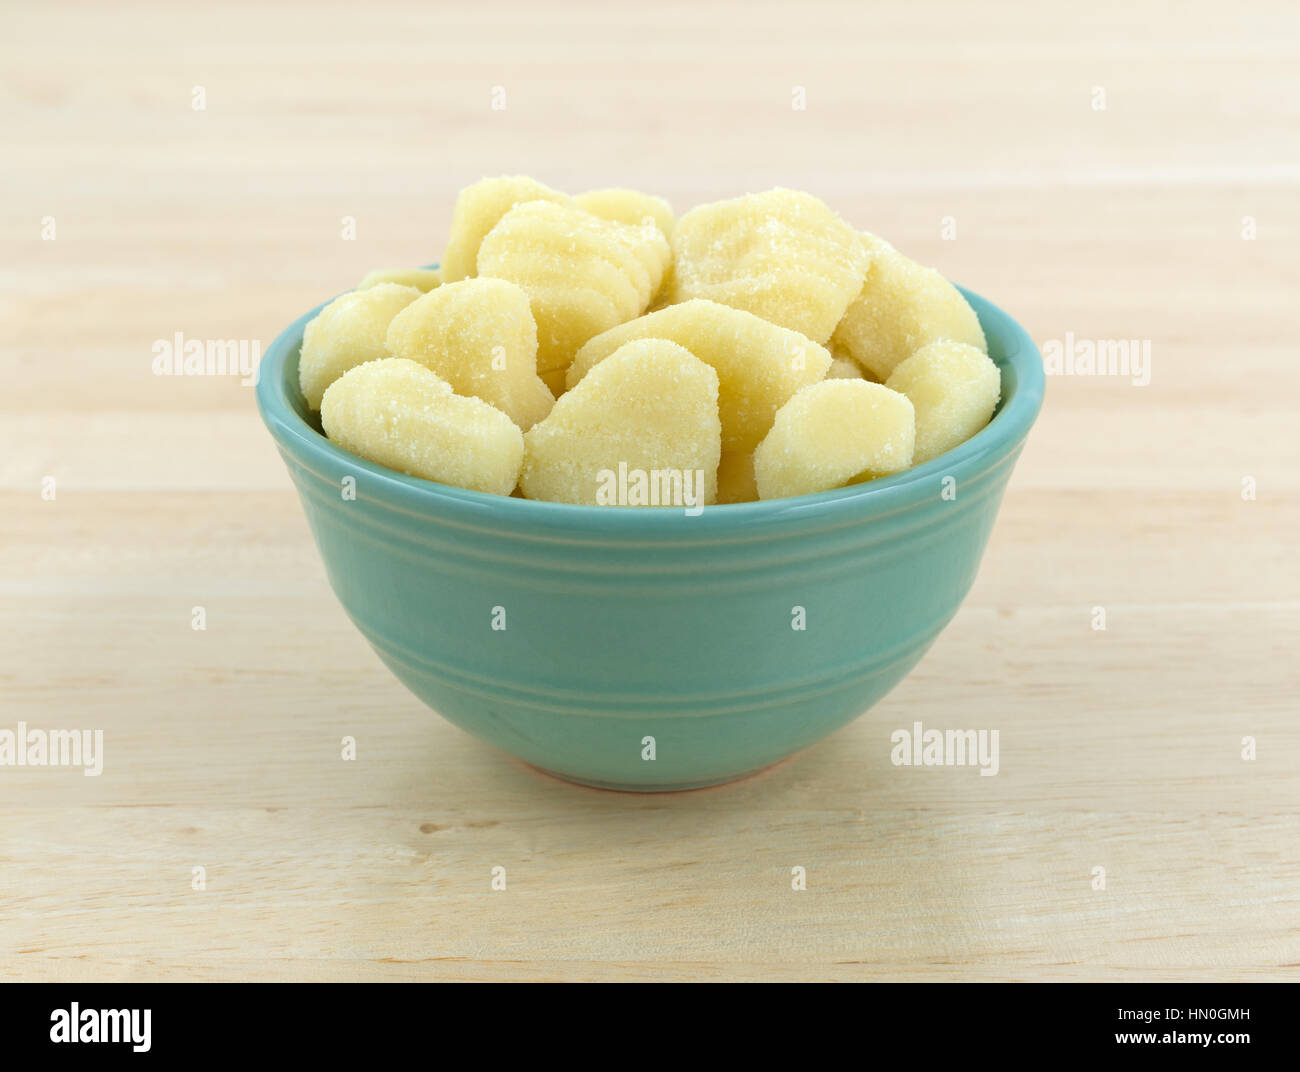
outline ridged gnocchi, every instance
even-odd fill
[[[630,226],[603,219],[576,207],[545,201],[520,203],[508,211],[484,238],[477,256],[478,275],[510,280],[528,292],[539,335],[538,370],[545,372],[567,367],[580,347],[595,335],[643,314],[662,281],[670,256],[667,240],[655,226]]]
[[[474,182],[458,195],[440,267],[377,269],[328,305],[305,328],[298,364],[299,387],[330,439],[350,452],[411,476],[492,494],[583,505],[706,507],[804,495],[884,478],[944,454],[979,432],[998,410],[1002,379],[973,308],[944,276],[909,259],[880,237],[856,230],[811,194],[780,188],[696,207],[677,219],[667,200],[633,188],[601,188],[570,196],[523,175]]]

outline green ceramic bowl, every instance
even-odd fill
[[[299,493],[335,593],[354,623],[401,682],[435,711],[470,733],[539,768],[575,782],[627,790],[681,790],[736,779],[794,754],[864,713],[905,676],[951,619],[974,580],[1007,480],[1041,404],[1044,382],[1040,354],[1021,326],[992,304],[968,292],[1002,373],[1003,399],[990,425],[950,453],[894,477],[815,495],[768,502],[706,507],[694,517],[673,508],[585,507],[487,495],[408,477],[350,455],[324,438],[298,390],[297,360],[308,313],[282,332],[262,361],[257,401]]]

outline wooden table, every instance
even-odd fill
[[[103,729],[102,776],[65,769],[0,768],[0,977],[29,979],[1235,979],[1292,977],[1300,960],[1300,659],[1297,244],[1300,240],[1300,16],[1290,3],[960,4],[757,3],[740,12],[690,0],[635,12],[594,3],[320,6],[47,3],[13,8],[0,49],[3,316],[0,320],[0,725]],[[616,795],[553,782],[444,723],[399,687],[336,606],[285,470],[237,378],[154,375],[156,339],[271,339],[285,323],[378,265],[427,263],[440,255],[456,189],[483,174],[527,172],[564,189],[636,184],[688,205],[779,184],[816,191],[853,221],[1005,306],[1042,342],[1134,340],[1151,348],[1150,384],[1122,376],[1054,375],[971,597],[917,671],[879,706],[831,739],[758,778],[715,790],[668,796]],[[891,766],[889,733],[913,723],[1000,730],[1001,774]],[[342,736],[357,737],[357,761],[340,760]]]

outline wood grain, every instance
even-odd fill
[[[392,4],[379,0],[364,12],[318,5],[46,4],[15,7],[0,46],[0,383],[0,723],[104,729],[105,773],[0,768],[0,977],[11,979],[1247,979],[1293,977],[1300,962],[1300,631],[1297,245],[1300,241],[1300,13],[1285,3],[942,4],[660,3],[651,12],[600,3]],[[348,623],[332,597],[284,468],[236,379],[153,376],[151,343],[175,335],[260,340],[375,266],[436,261],[460,185],[499,172],[526,172],[567,190],[635,184],[688,205],[774,184],[804,188],[1014,313],[1035,337],[1149,341],[1152,379],[1054,376],[972,594],[936,647],[892,696],[837,736],[765,774],[730,787],[670,796],[611,795],[554,782],[451,728],[402,690]],[[888,735],[914,722],[1000,729],[1001,774],[894,768]],[[358,760],[340,761],[341,736],[358,738]],[[489,889],[492,867],[507,868],[507,890]],[[808,890],[790,889],[794,866],[807,868]]]

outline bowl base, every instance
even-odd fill
[[[766,773],[796,757],[788,756],[775,762],[747,771],[714,779],[678,784],[641,784],[611,783],[587,779],[528,764],[533,769],[558,780],[571,784],[608,791],[630,793],[666,793],[683,792],[727,785]]]

